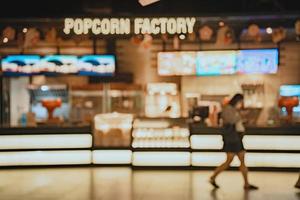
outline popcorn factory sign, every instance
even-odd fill
[[[64,28],[63,30],[65,34],[71,34],[73,33],[79,35],[83,34],[106,35],[115,35],[138,34],[184,34],[193,32],[196,21],[196,17],[176,17],[172,18],[162,17],[157,18],[134,18],[133,20],[129,18],[64,18]]]

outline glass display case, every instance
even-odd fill
[[[30,111],[27,115],[27,121],[30,117],[30,113],[34,114],[35,121],[39,124],[61,124],[68,121],[69,119],[70,104],[69,103],[69,90],[67,85],[60,84],[62,85],[28,85],[28,89],[30,96]]]
[[[186,124],[184,119],[145,119],[139,118],[134,120],[133,127],[132,138],[133,136],[132,147],[135,148],[190,148],[189,135],[189,130]]]
[[[151,118],[162,117],[177,118],[181,116],[179,94],[176,83],[150,83],[148,84],[147,85],[147,93],[145,99],[145,116]]]
[[[109,148],[118,147],[130,147],[131,143],[131,136],[133,116],[132,114],[125,114],[119,113],[113,112],[115,113],[111,113],[99,114],[94,117],[94,128],[93,132],[94,138],[94,147],[111,147]]]
[[[110,112],[129,113],[138,116],[143,114],[143,93],[139,85],[129,84],[122,84],[112,83],[110,84],[92,84],[88,85],[76,86],[72,87],[70,93],[72,110],[71,111],[71,119],[73,123],[91,123],[93,118],[96,114]]]

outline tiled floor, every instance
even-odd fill
[[[257,191],[245,192],[242,187],[242,177],[238,172],[234,171],[226,172],[219,177],[218,182],[222,187],[215,191],[207,182],[209,176],[212,171],[190,171],[186,170],[178,171],[169,171],[165,170],[157,171],[133,171],[129,168],[52,168],[48,169],[0,169],[0,200],[34,200],[41,199],[52,200],[56,199],[69,200],[88,200],[92,199],[111,200],[156,200],[160,199],[165,200],[204,200],[208,199],[215,200],[222,200],[226,199],[231,200],[300,200],[300,190],[293,188],[299,174],[295,173],[271,172],[250,172],[250,180],[261,188]]]

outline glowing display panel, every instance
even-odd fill
[[[5,57],[1,62],[2,70],[5,76],[17,76],[28,75],[39,74],[41,70],[40,66],[38,65],[40,58],[40,56],[36,55],[12,55]]]
[[[203,51],[201,52],[197,52],[196,61],[196,74],[199,76],[217,75],[228,74],[234,74],[235,72],[236,60],[236,51]]]
[[[158,54],[158,74],[163,76],[182,75],[195,75],[196,73],[196,59],[195,61],[196,56],[196,52],[161,52],[159,53]]]
[[[82,57],[81,57],[78,62],[78,67],[79,75],[98,76],[113,76],[115,72],[116,66],[116,60],[114,55],[87,55]]]
[[[77,65],[77,60],[78,60],[77,56],[71,55],[48,55],[50,56],[45,56],[45,57],[41,59],[40,66],[42,67],[42,71],[45,73],[60,73],[65,74],[76,73],[78,72]]]
[[[237,51],[237,63],[236,67],[237,73],[242,74],[274,74],[277,72],[278,68],[278,50],[276,49],[255,49],[251,50],[243,50]]]

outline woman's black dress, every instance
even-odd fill
[[[223,128],[222,133],[224,145],[223,146],[223,151],[226,152],[237,153],[241,151],[244,151],[244,148],[242,140],[243,138],[242,134],[238,133],[235,128],[235,125],[231,124],[225,124]]]

